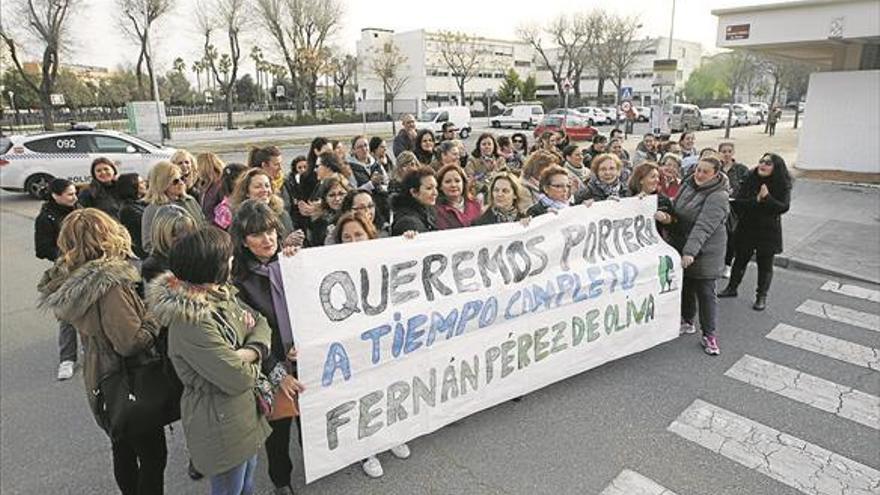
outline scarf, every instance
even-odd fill
[[[276,178],[271,179],[271,183],[275,194],[280,194],[282,190],[284,183],[285,178],[283,173]]]
[[[569,206],[568,201],[562,202],[549,198],[546,194],[541,193],[539,196],[540,203],[549,208],[560,210]]]
[[[511,207],[510,209],[506,210],[502,210],[495,206],[491,207],[491,212],[495,220],[495,223],[507,223],[516,221],[520,218],[520,214],[515,207]]]
[[[620,197],[621,184],[619,178],[614,181],[613,183],[609,184],[599,180],[598,176],[592,176],[589,182],[590,186],[594,191],[597,190],[606,198],[611,197]]]

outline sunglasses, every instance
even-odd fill
[[[511,141],[514,143],[522,144],[523,142],[523,140],[519,139],[515,139]]]
[[[772,161],[767,159],[761,159],[757,162],[761,165],[772,165]]]
[[[171,184],[174,185],[179,185],[182,183],[184,183],[185,179],[184,177],[178,177],[173,179],[172,178]]]

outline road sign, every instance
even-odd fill
[[[630,112],[632,109],[632,104],[630,100],[626,100],[621,103],[620,107],[623,112],[626,113]]]
[[[565,79],[562,85],[563,89],[566,93],[571,91],[573,87],[573,85],[570,79]]]
[[[633,88],[631,87],[621,87],[621,100],[632,100],[633,96]]]
[[[54,94],[50,94],[50,101],[52,105],[59,106],[63,106],[65,103],[65,99],[63,94],[59,94],[55,93]]]
[[[286,91],[284,86],[282,85],[277,85],[276,88],[276,92],[275,94],[276,98],[280,98],[285,97]]]

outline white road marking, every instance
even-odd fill
[[[880,429],[880,398],[800,371],[757,358],[746,354],[726,372],[727,376],[802,403],[875,429]]]
[[[796,311],[821,318],[839,322],[875,331],[880,332],[880,315],[863,312],[844,307],[808,299],[797,308]]]
[[[698,399],[692,404],[669,426],[668,430],[705,448],[807,494],[814,495],[876,495],[880,489],[880,471],[829,451],[820,447]]]
[[[880,291],[869,289],[854,285],[844,284],[834,281],[828,280],[821,288],[821,290],[870,301],[875,302],[880,302]]]
[[[785,324],[778,324],[766,337],[775,341],[845,362],[880,372],[880,350],[796,327]]]
[[[675,493],[658,484],[652,480],[636,472],[626,469],[624,469],[599,495],[676,495]]]

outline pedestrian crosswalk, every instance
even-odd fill
[[[874,467],[846,457],[790,433],[746,417],[748,410],[728,410],[703,399],[695,399],[666,429],[677,437],[806,494],[816,495],[845,494],[880,495],[880,472]],[[771,329],[765,338],[819,359],[828,358],[867,369],[873,380],[880,378],[880,345],[864,345],[864,329],[880,333],[880,291],[828,280],[818,294],[833,294],[839,304],[841,295],[861,309],[807,298],[796,308],[795,312],[827,320],[824,324],[809,329],[781,323]],[[724,372],[724,377],[753,386],[759,391],[770,392],[800,405],[815,409],[852,425],[854,435],[868,434],[880,439],[880,397],[862,390],[749,354],[745,354]],[[600,495],[635,494],[673,494],[672,490],[628,468],[616,477]],[[832,325],[862,329],[842,333],[845,339],[826,334]],[[871,454],[870,458],[880,464],[880,457]],[[812,318],[800,318],[811,326]],[[851,342],[850,337],[863,343]]]

